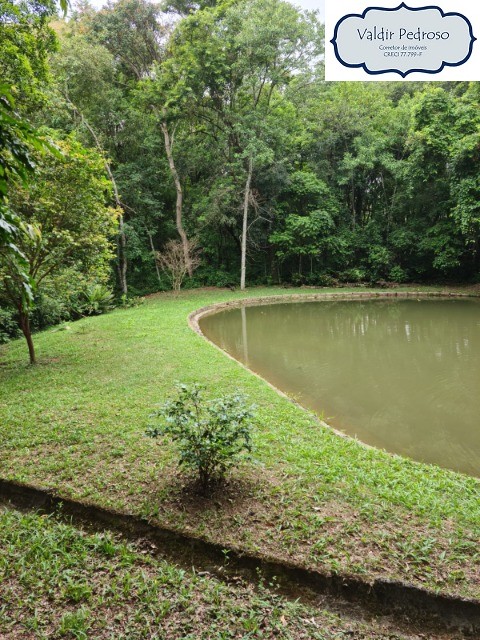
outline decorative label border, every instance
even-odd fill
[[[350,68],[363,68],[366,73],[370,75],[378,75],[388,73],[397,73],[403,78],[412,73],[416,72],[420,73],[435,74],[441,73],[445,67],[454,67],[463,65],[468,61],[472,54],[474,42],[478,40],[473,36],[473,27],[469,19],[464,15],[457,12],[444,12],[438,5],[430,5],[422,7],[408,7],[405,2],[401,2],[401,4],[394,8],[378,7],[369,7],[364,10],[362,14],[356,14],[352,13],[342,17],[337,23],[335,27],[333,39],[329,41],[333,44],[336,58],[343,66]],[[440,67],[436,70],[416,69],[416,68],[405,71],[394,69],[389,69],[374,71],[369,70],[365,62],[357,64],[353,64],[343,61],[339,54],[337,42],[338,30],[342,22],[350,18],[355,17],[364,19],[369,11],[375,10],[379,11],[392,12],[398,11],[403,8],[412,11],[421,11],[433,9],[438,10],[442,18],[453,16],[463,18],[468,25],[470,36],[470,42],[469,51],[466,57],[459,62],[451,63],[443,61]]]

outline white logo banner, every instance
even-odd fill
[[[480,31],[480,3],[462,0],[446,0],[436,5],[419,0],[401,2],[389,0],[368,4],[366,0],[326,0],[326,80],[353,80],[366,81],[405,80],[410,81],[480,80]]]

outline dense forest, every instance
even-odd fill
[[[345,283],[476,281],[480,280],[480,89],[478,83],[377,82],[335,83],[323,81],[324,30],[315,13],[300,11],[284,0],[172,0],[163,6],[140,0],[118,0],[97,11],[85,1],[65,16],[52,0],[0,1],[1,108],[0,113],[0,341],[53,323],[99,311],[111,304],[114,295],[126,305],[133,296],[180,286],[239,286],[276,283],[323,286]]]

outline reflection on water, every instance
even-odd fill
[[[286,303],[233,309],[206,317],[200,322],[203,333],[226,351],[287,393],[294,396],[304,405],[322,414],[329,423],[369,444],[427,462],[431,462],[480,477],[480,302],[476,300],[407,300],[386,300]]]

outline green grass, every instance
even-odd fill
[[[146,639],[223,640],[237,638],[309,640],[339,640],[347,638],[370,640],[406,640],[413,636],[400,634],[383,622],[357,620],[346,611],[340,616],[335,610],[288,601],[260,579],[257,585],[246,584],[240,579],[229,585],[208,574],[198,575],[155,557],[151,549],[123,542],[108,533],[87,533],[49,517],[0,509],[0,637],[4,639],[51,639],[142,640]]]
[[[398,579],[447,593],[480,599],[480,482],[476,479],[373,450],[322,427],[312,414],[300,409],[195,334],[187,325],[187,314],[204,305],[246,296],[236,292],[202,290],[182,293],[178,298],[166,293],[149,299],[144,306],[81,321],[36,335],[39,365],[28,367],[25,346],[21,340],[0,348],[0,436],[2,440],[0,467],[2,476],[55,490],[59,494],[129,512],[222,544],[287,560],[323,571],[359,575],[370,581],[379,578]],[[237,388],[258,405],[258,424],[255,436],[256,462],[238,469],[227,488],[211,500],[199,499],[184,490],[185,479],[178,476],[172,449],[164,443],[159,444],[144,436],[152,409],[170,394],[175,381],[204,383],[213,395]],[[249,296],[290,293],[294,290],[250,290]]]

